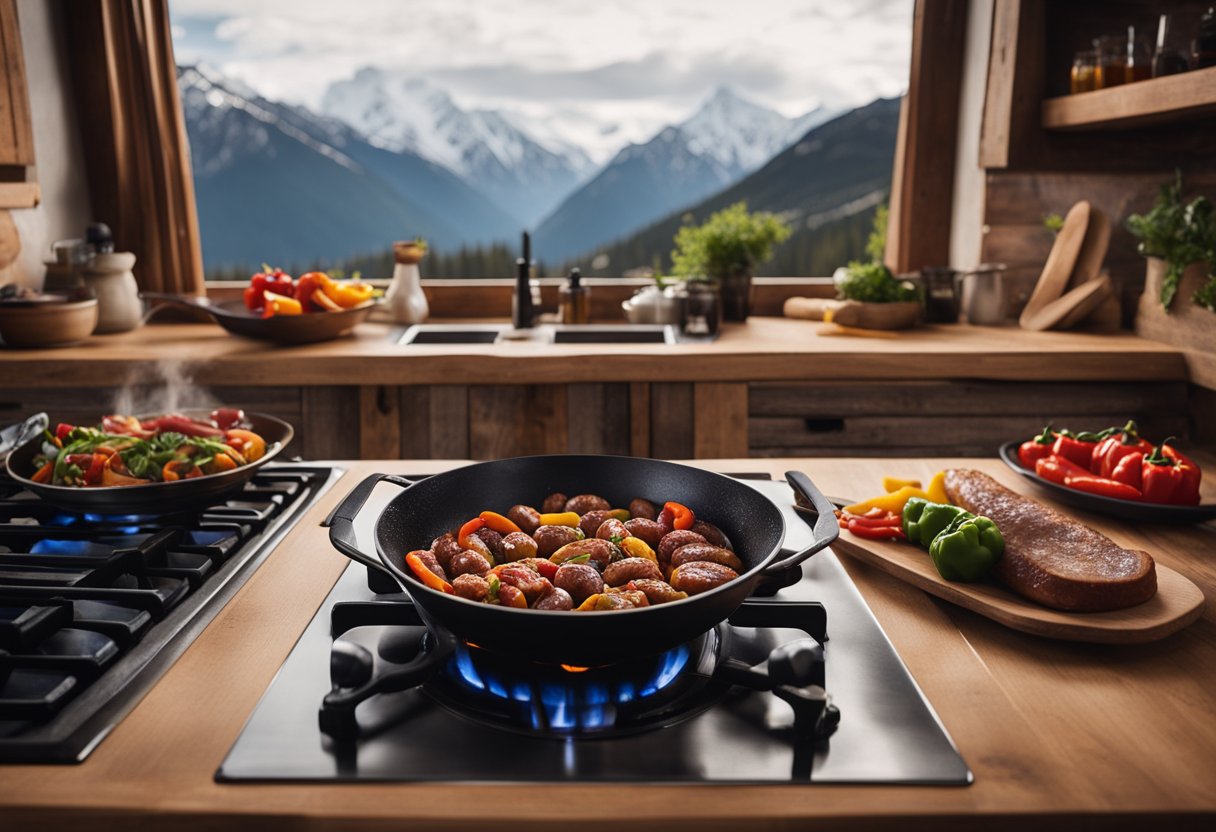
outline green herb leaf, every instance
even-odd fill
[[[585,563],[589,561],[592,556],[588,553],[578,555],[564,560],[563,563]]]

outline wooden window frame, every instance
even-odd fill
[[[35,156],[27,76],[25,68],[17,10],[16,0],[0,0],[0,106],[0,209],[29,208],[36,206],[40,200],[40,190],[35,178]]]
[[[887,263],[898,271],[913,270],[921,266],[948,263],[953,180],[966,25],[967,0],[915,0],[909,84],[902,106],[892,180],[891,211],[887,245]],[[510,279],[469,281],[423,280],[436,318],[446,310],[479,308],[509,315]],[[795,295],[828,296],[832,294],[828,277],[804,278],[757,278],[761,314],[778,314],[784,298]],[[605,280],[600,296],[610,296],[615,306],[618,290],[626,290],[625,298],[637,287],[628,280]],[[207,283],[207,294],[222,298],[231,294],[235,286]],[[174,71],[171,43],[159,53],[167,65],[161,72]],[[176,147],[171,155],[189,160],[188,147]],[[186,143],[184,130],[167,139]],[[471,304],[469,293],[474,291],[483,304]],[[143,3],[167,4],[167,0],[141,0]],[[196,240],[198,236],[197,218],[192,218]]]

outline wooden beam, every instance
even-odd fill
[[[960,98],[965,53],[967,0],[917,0],[914,14],[912,52],[908,93],[904,96],[894,171],[887,255],[888,264],[897,272],[915,271],[925,266],[948,264]]]

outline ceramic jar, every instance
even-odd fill
[[[123,332],[134,329],[141,324],[143,313],[138,287],[132,270],[136,261],[135,255],[128,252],[113,252],[95,255],[81,273],[85,286],[93,290],[98,300],[98,322],[95,332],[99,334]]]

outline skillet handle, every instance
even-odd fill
[[[778,574],[801,563],[835,541],[839,535],[839,524],[834,512],[835,507],[818,489],[806,474],[796,471],[790,471],[785,474],[786,480],[796,493],[812,504],[818,515],[813,528],[814,543],[809,547],[771,564],[762,571],[760,575],[771,575]]]
[[[329,535],[331,545],[349,558],[366,566],[391,575],[390,571],[377,559],[364,553],[358,548],[354,525],[354,520],[378,483],[382,481],[390,482],[403,488],[410,488],[414,482],[396,475],[379,473],[370,475],[360,482],[342,501],[334,510],[326,522],[330,526]]]

